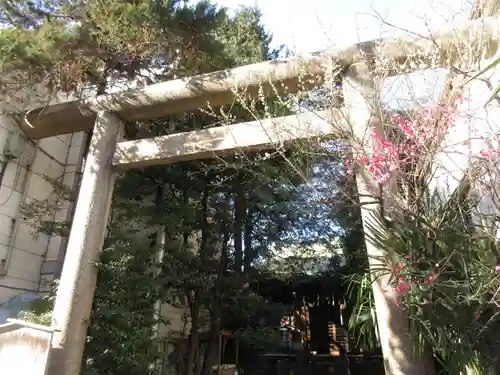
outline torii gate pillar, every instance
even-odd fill
[[[394,301],[391,288],[389,284],[390,276],[379,272],[381,266],[380,262],[384,255],[380,249],[375,246],[367,239],[370,234],[370,223],[373,223],[373,215],[377,215],[379,211],[379,204],[373,203],[373,198],[378,196],[378,186],[366,168],[360,168],[356,173],[357,188],[360,198],[362,219],[370,270],[373,282],[372,286],[376,312],[378,332],[384,360],[385,374],[390,375],[431,375],[435,374],[432,358],[427,356],[428,353],[418,354],[412,344],[409,334],[409,323],[408,316]],[[383,135],[380,93],[381,81],[364,61],[351,66],[345,79],[343,85],[345,104],[353,134],[358,142],[362,143],[366,150],[371,150],[372,142],[372,127],[377,126]]]
[[[99,112],[97,116],[87,156],[68,243],[67,250],[55,302],[52,325],[55,330],[53,340],[49,354],[49,363],[46,375],[79,375],[89,322],[97,276],[97,269],[94,263],[98,260],[104,241],[116,174],[112,164],[112,158],[117,144],[123,132],[123,122],[118,116],[110,112]]]

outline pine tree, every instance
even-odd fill
[[[182,0],[153,1],[99,0],[82,1],[78,0],[61,1],[1,0],[0,5],[0,19],[4,26],[0,32],[0,77],[2,89],[6,93],[40,84],[50,92],[79,93],[82,88],[93,84],[101,95],[106,92],[110,77],[132,79],[145,74],[154,79],[165,78],[172,74],[172,65],[204,55],[203,42],[212,39],[211,35],[224,16],[224,11],[207,1],[201,1],[194,7],[187,7]]]

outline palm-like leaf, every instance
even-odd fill
[[[492,61],[492,62],[482,69],[477,73],[468,79],[465,83],[466,84],[482,75],[487,72],[492,70],[496,68],[499,63],[500,65],[500,58],[496,58],[496,59]],[[491,95],[490,96],[484,105],[486,106],[488,104],[497,96],[500,91],[500,84],[498,84],[492,91]]]
[[[348,295],[353,295],[355,302],[354,309],[351,315],[349,323],[349,328],[355,332],[357,339],[357,345],[365,345],[372,350],[379,346],[378,336],[376,332],[377,328],[374,314],[375,308],[372,290],[372,282],[369,274],[359,275],[360,274],[355,274],[350,277],[348,291]]]
[[[499,335],[493,332],[499,328],[499,315],[496,308],[496,292],[500,286],[500,279],[495,273],[495,258],[491,250],[491,238],[470,227],[469,219],[472,208],[477,204],[469,198],[470,184],[463,182],[452,197],[445,201],[429,198],[418,215],[405,215],[405,220],[392,222],[389,229],[383,220],[375,215],[366,223],[367,230],[365,234],[370,242],[385,254],[384,259],[378,262],[380,270],[371,269],[372,275],[392,272],[392,282],[402,278],[410,284],[411,289],[398,297],[401,308],[409,310],[411,334],[417,348],[432,347],[451,373],[458,373],[466,367],[471,368],[475,366],[477,361],[486,359],[496,346]],[[397,271],[393,269],[398,264]]]

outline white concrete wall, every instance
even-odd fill
[[[32,203],[54,202],[52,210],[45,212],[44,219],[55,220],[66,220],[71,209],[72,201],[58,200],[53,187],[62,182],[72,188],[75,184],[84,144],[84,133],[47,138],[36,142],[27,141],[24,137],[17,138],[16,145],[20,156],[11,160],[6,157],[14,135],[21,133],[15,122],[4,116],[0,120],[0,163],[7,161],[7,168],[0,186],[0,262],[4,261],[4,268],[0,270],[0,321],[7,314],[8,302],[14,297],[25,294],[35,294],[40,291],[50,290],[50,283],[62,259],[65,239],[58,236],[49,237],[45,234],[36,234],[32,224],[21,216],[21,208],[23,204]]]
[[[166,303],[161,306],[161,317],[169,324],[161,324],[159,330],[159,337],[164,338],[187,338],[189,334],[190,324],[189,309],[185,308],[175,307]]]
[[[1,334],[0,335],[0,362],[2,365],[2,374],[44,374],[48,358],[50,343],[52,339],[52,332],[43,327],[34,325],[30,327],[15,323],[8,323],[4,325],[0,325]]]

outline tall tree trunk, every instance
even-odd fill
[[[252,245],[253,219],[253,214],[250,204],[246,214],[245,221],[243,238],[244,248],[244,271],[247,276],[251,267],[251,263],[255,260],[255,256]]]
[[[218,343],[221,332],[221,288],[228,257],[228,245],[230,238],[230,232],[227,217],[223,220],[222,227],[223,237],[222,239],[221,254],[218,265],[217,273],[217,277],[213,291],[212,296],[211,321],[210,324],[210,334],[202,370],[201,375],[209,375],[212,366],[219,363],[219,348]]]
[[[197,362],[198,364],[200,360],[199,356],[200,354],[199,345],[200,313],[201,303],[200,305],[201,292],[200,287],[196,286],[192,291],[188,292],[188,301],[190,302],[191,324],[191,330],[188,354],[188,361],[186,367],[186,375],[194,375],[193,371]],[[207,258],[207,254],[210,234],[208,214],[209,210],[210,180],[208,179],[203,190],[201,203],[202,215],[201,231],[202,239],[200,246],[200,251],[199,255],[204,262]],[[189,239],[189,235],[184,235],[184,245],[186,251],[187,249],[187,243]]]
[[[154,265],[154,272],[155,284],[158,284],[158,278],[161,274],[161,268],[164,260],[166,239],[167,238],[165,222],[164,190],[163,185],[158,185],[156,193],[156,214],[158,222],[159,222],[156,239],[156,251]],[[157,347],[158,353],[161,353],[162,346],[160,340],[160,329],[162,322],[162,305],[163,303],[161,287],[156,285],[158,296],[154,306],[154,317],[155,321],[154,334],[155,343]],[[161,364],[157,359],[156,362],[151,365],[153,369],[158,368]]]
[[[185,375],[193,375],[193,372],[196,360],[196,354],[198,354],[200,320],[199,322],[200,312],[199,299],[195,291],[190,291],[192,292],[188,292],[187,298],[190,307],[191,323],[188,352]]]
[[[237,181],[235,185],[235,211],[234,218],[235,216],[234,235],[235,263],[235,269],[237,273],[241,273],[242,269],[243,257],[243,234],[245,219],[246,207],[244,187],[243,189],[242,175],[237,177]]]
[[[202,358],[202,353],[203,355],[202,348],[202,344],[200,340],[196,348],[196,352],[195,356],[196,360],[195,369],[195,375],[200,375],[202,370],[202,363],[203,365]]]

